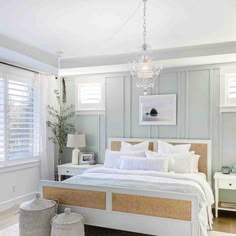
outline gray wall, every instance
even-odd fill
[[[172,138],[195,139],[211,139],[213,143],[213,158],[212,163],[213,171],[220,170],[222,165],[229,165],[236,164],[236,113],[219,113],[220,89],[220,65],[208,65],[180,68],[176,68],[163,70],[155,86],[152,90],[151,94],[177,94],[177,126],[139,126],[139,95],[142,95],[142,91],[136,88],[135,84],[130,78],[129,73],[118,73],[103,75],[106,79],[106,110],[105,114],[85,115],[77,115],[75,123],[78,130],[85,133],[87,138],[87,151],[94,151],[98,156],[98,163],[104,162],[104,153],[108,137],[132,137],[155,138]],[[71,77],[66,79],[68,98],[68,103],[74,103],[75,95],[75,78]],[[64,157],[64,162],[69,162],[71,158],[71,151],[67,150]]]

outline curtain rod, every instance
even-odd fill
[[[40,72],[29,69],[19,66],[8,63],[1,61],[0,62],[0,63],[5,65],[15,67],[16,68],[25,70],[31,72],[36,73],[40,74],[38,73]]]

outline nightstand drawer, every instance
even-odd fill
[[[70,176],[78,175],[82,174],[84,170],[83,169],[79,169],[78,167],[78,169],[74,168],[64,168],[62,169],[61,170],[61,175],[72,175]]]
[[[236,190],[236,180],[221,179],[219,179],[219,188],[224,189],[229,189]]]

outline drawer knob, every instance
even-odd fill
[[[68,173],[69,173],[69,170],[65,171]]]
[[[229,185],[230,186],[232,186],[231,182]]]

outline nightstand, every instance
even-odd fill
[[[90,165],[73,165],[72,163],[69,163],[60,165],[57,166],[58,170],[58,180],[61,181],[61,176],[64,175],[70,176],[81,175],[84,171],[88,169],[101,167],[103,166],[102,164]]]
[[[228,203],[220,202],[219,199],[219,190],[222,189],[232,190],[236,190],[236,176],[234,175],[227,174],[223,174],[220,172],[216,172],[214,176],[215,182],[215,216],[218,217],[218,210],[236,211],[236,202],[234,203]]]

